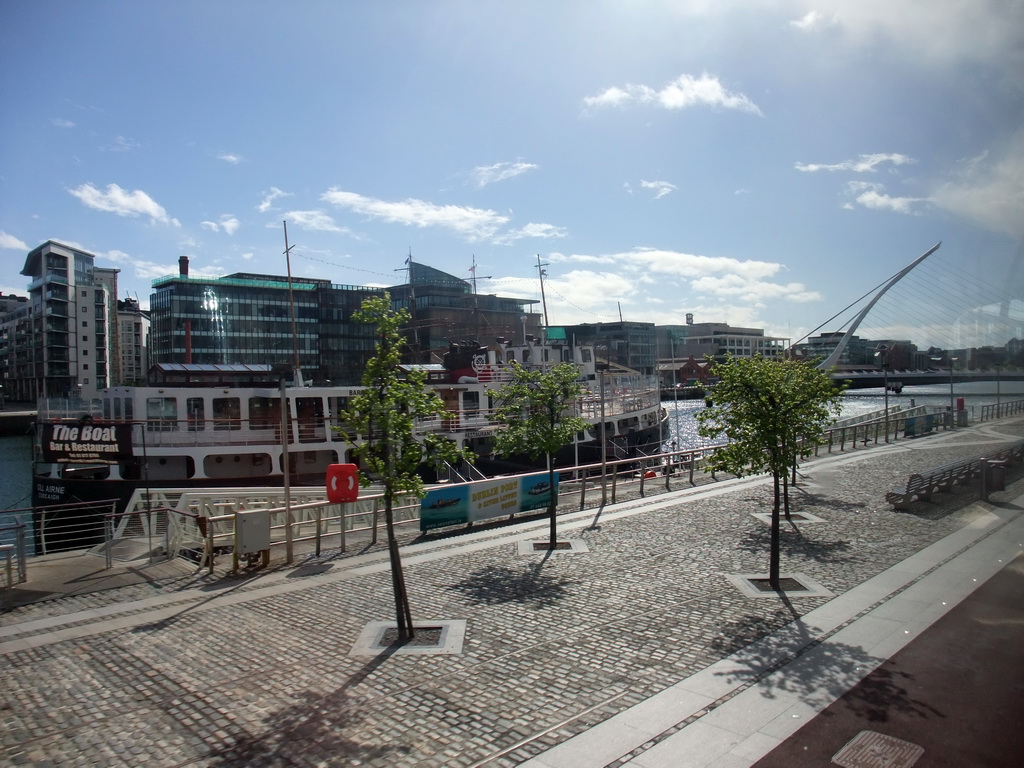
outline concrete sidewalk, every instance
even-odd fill
[[[805,520],[783,532],[783,569],[823,585],[822,595],[747,597],[726,576],[765,570],[767,527],[754,515],[770,508],[770,486],[762,479],[732,481],[559,517],[560,532],[589,551],[524,555],[520,543],[544,538],[546,520],[408,544],[402,551],[414,616],[421,624],[463,620],[465,633],[459,652],[435,655],[390,651],[362,657],[353,653],[368,623],[392,618],[389,569],[384,551],[309,559],[299,567],[237,579],[156,580],[24,606],[0,617],[1,684],[5,692],[0,763],[13,765],[196,766],[611,766],[748,765],[771,758],[853,688],[920,636],[1016,557],[1024,540],[1020,470],[1008,491],[977,504],[977,488],[960,488],[901,514],[888,509],[883,494],[913,471],[978,453],[1024,436],[1023,419],[819,459],[807,465],[793,501]],[[939,707],[922,707],[919,716],[951,733],[947,714]],[[1018,625],[1008,621],[991,625],[996,637]],[[824,750],[857,734],[836,733]]]

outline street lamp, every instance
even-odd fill
[[[950,389],[950,402],[949,409],[950,427],[955,428],[954,407],[954,380],[953,375],[954,371],[953,367],[953,363],[959,359],[958,357],[949,357]],[[937,361],[941,361],[942,357],[934,357],[930,360]]]
[[[956,428],[956,421],[954,407],[954,381],[953,374],[954,370],[953,363],[960,358],[954,357],[949,357],[950,367],[950,412],[951,428]]]
[[[889,389],[887,376],[888,358],[889,348],[885,343],[878,346],[874,356],[879,358],[883,370],[884,392],[884,412],[885,442],[889,443],[889,417],[888,394]]]

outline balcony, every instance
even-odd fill
[[[51,283],[64,285],[68,285],[68,279],[65,274],[53,273],[48,274],[38,278],[29,283],[28,290],[31,291],[39,288],[46,284]]]

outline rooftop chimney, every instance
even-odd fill
[[[187,277],[189,273],[189,260],[187,256],[179,256],[179,274],[183,277]]]

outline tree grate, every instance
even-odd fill
[[[404,647],[441,647],[444,627],[438,626],[429,627],[416,627],[412,638],[404,641],[400,641],[398,627],[389,627],[382,632],[377,641],[377,647],[388,648],[393,646]]]

